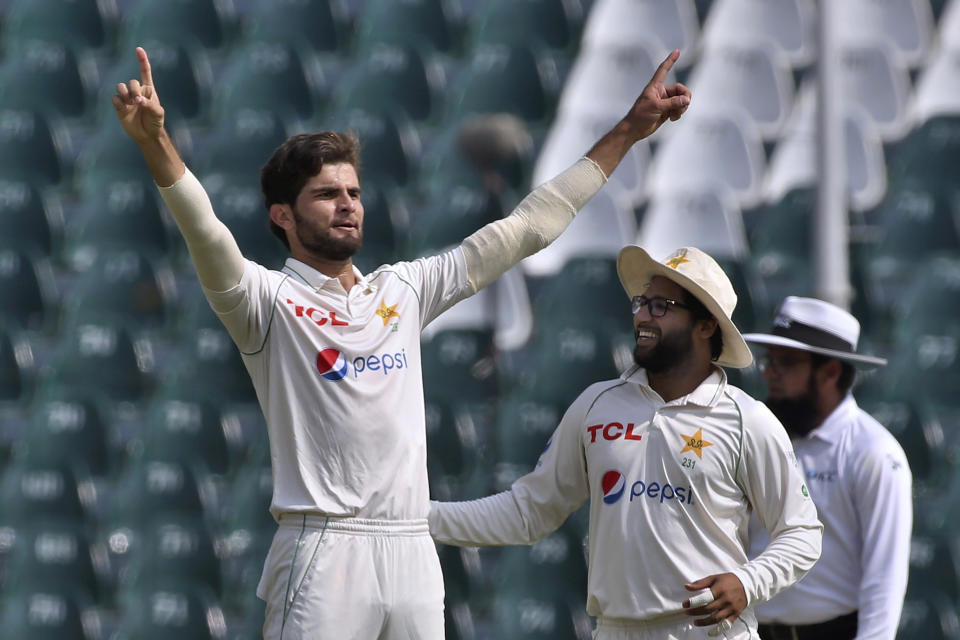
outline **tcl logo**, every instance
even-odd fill
[[[609,422],[611,423],[592,425],[585,428],[590,433],[591,443],[597,442],[598,433],[606,440],[616,440],[622,437],[626,440],[634,440],[638,441],[642,439],[642,435],[634,433],[635,424],[631,422],[625,426],[619,422]]]
[[[296,317],[305,317],[312,321],[319,326],[325,326],[328,322],[333,326],[349,326],[348,322],[337,319],[335,311],[327,311],[311,307],[307,307],[294,303],[291,299],[286,299],[286,303],[293,306]]]

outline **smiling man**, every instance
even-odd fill
[[[619,253],[618,272],[629,299],[635,337],[634,364],[617,379],[592,384],[569,407],[532,472],[517,480],[508,491],[470,502],[432,502],[429,530],[439,542],[460,545],[531,544],[555,530],[574,511],[590,500],[587,613],[599,619],[595,640],[694,640],[716,635],[743,640],[758,638],[753,607],[801,579],[819,558],[822,528],[801,476],[789,439],[769,408],[728,383],[723,366],[742,368],[753,362],[750,351],[731,319],[737,297],[727,276],[712,258],[694,247],[682,248],[659,263],[638,246],[628,246]],[[751,512],[755,512],[773,540],[758,558],[747,559],[747,530]]]
[[[228,228],[216,217],[203,187],[185,166],[164,127],[164,115],[145,50],[137,48],[141,79],[118,84],[113,103],[121,126],[137,144],[187,244],[204,293],[241,352],[267,422],[273,475],[271,513],[279,524],[257,592],[266,602],[265,638],[275,639],[438,640],[444,637],[442,572],[428,528],[425,412],[420,363],[420,331],[447,308],[478,291],[515,264],[553,241],[601,186],[632,146],[670,120],[678,120],[689,106],[690,92],[682,85],[664,82],[680,51],[671,52],[623,118],[569,169],[535,189],[505,218],[481,228],[456,247],[439,255],[385,266],[364,275],[352,264],[362,244],[364,220],[356,139],[331,131],[294,136],[279,147],[261,170],[261,182],[272,230],[292,254],[281,270],[272,270],[244,258]]]

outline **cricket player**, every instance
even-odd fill
[[[522,259],[549,244],[602,185],[634,143],[650,135],[668,119],[679,120],[689,104],[691,94],[682,84],[663,84],[680,52],[674,51],[664,61],[624,118],[571,168],[531,192],[508,217],[481,228],[457,247],[438,256],[384,266],[362,275],[351,259],[362,243],[364,217],[356,140],[336,132],[295,135],[277,149],[260,173],[271,226],[289,248],[291,256],[278,272],[244,259],[227,227],[217,219],[204,189],[182,161],[164,127],[164,115],[145,50],[137,48],[141,78],[118,84],[113,101],[121,126],[137,144],[185,240],[205,295],[241,352],[267,422],[274,486],[270,510],[279,526],[264,566],[257,594],[266,601],[265,638],[287,640],[325,638],[397,640],[444,638],[442,572],[427,522],[429,508],[419,331],[451,305],[475,293]]]
[[[533,470],[500,494],[465,502],[433,502],[429,518],[431,532],[439,542],[460,545],[531,544],[555,530],[574,511],[590,500],[587,613],[598,618],[596,640],[690,640],[716,636],[745,640],[758,638],[753,606],[802,579],[820,556],[822,529],[784,428],[766,406],[728,383],[722,366],[748,367],[753,357],[731,318],[737,298],[726,275],[711,257],[692,246],[680,249],[659,263],[638,246],[627,246],[618,257],[618,274],[631,302],[635,338],[634,364],[617,379],[592,384],[570,405]],[[753,511],[772,539],[760,556],[748,560],[748,524]]]

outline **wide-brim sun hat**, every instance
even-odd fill
[[[744,339],[751,343],[797,349],[846,361],[859,368],[872,368],[888,364],[886,359],[856,352],[860,331],[860,323],[855,317],[842,308],[818,299],[790,296],[785,299],[778,310],[771,334],[755,333],[745,334]]]
[[[723,337],[723,348],[715,364],[736,368],[746,368],[753,362],[753,354],[731,318],[737,302],[737,296],[729,279],[717,262],[703,251],[694,247],[681,247],[661,261],[654,260],[641,246],[628,245],[618,253],[617,269],[620,280],[629,298],[644,294],[655,276],[661,276],[676,283],[700,301],[718,322]]]

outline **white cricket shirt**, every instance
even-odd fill
[[[822,558],[805,578],[793,587],[756,609],[760,621],[788,624],[814,624],[859,610],[857,639],[893,639],[896,634],[907,583],[912,525],[912,477],[903,448],[886,429],[858,406],[852,395],[848,395],[818,428],[793,443],[808,486],[824,526]],[[768,539],[761,530],[751,537],[751,553],[760,553]]]
[[[641,621],[682,611],[681,603],[691,595],[683,584],[717,573],[732,572],[739,576],[751,605],[793,584],[809,570],[819,556],[821,529],[812,500],[808,496],[786,432],[766,406],[727,383],[726,374],[719,368],[690,394],[667,403],[649,387],[645,370],[634,367],[618,379],[592,384],[569,407],[532,472],[517,480],[507,492],[474,501],[451,503],[431,502],[430,531],[439,542],[464,545],[528,544],[550,533],[589,498],[590,502],[589,537],[588,613],[594,616]],[[760,557],[748,562],[748,520],[754,509],[775,540]],[[749,605],[741,616],[750,627],[756,627]]]
[[[248,260],[238,287],[222,293],[204,291],[215,308],[222,308],[215,299],[236,300],[239,289],[241,301],[228,313],[217,313],[240,350],[268,425],[274,488],[271,512],[276,519],[283,512],[319,512],[327,515],[399,520],[425,518],[429,510],[420,347],[420,330],[444,310],[471,293],[462,251],[458,248],[440,255],[381,267],[365,277],[355,270],[359,282],[347,293],[337,278],[331,278],[290,257],[281,271],[273,271]]]

